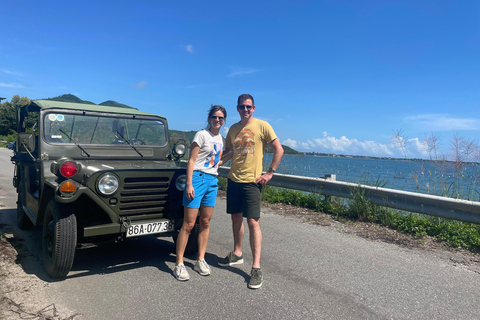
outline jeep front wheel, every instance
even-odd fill
[[[45,269],[48,275],[53,278],[65,278],[73,264],[77,240],[77,223],[73,206],[55,202],[53,197],[49,202],[45,210],[45,214],[43,226],[42,248],[42,252]]]

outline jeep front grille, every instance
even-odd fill
[[[120,191],[120,202],[119,200],[120,215],[140,215],[163,214],[168,200],[168,189],[170,182],[168,177],[147,177],[143,178],[125,178],[123,182],[123,187]]]

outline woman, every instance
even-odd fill
[[[176,247],[176,265],[173,271],[175,277],[181,281],[185,281],[189,279],[189,275],[183,263],[183,257],[190,233],[194,226],[199,211],[200,209],[200,228],[198,238],[198,256],[193,268],[201,275],[210,275],[211,270],[204,258],[208,241],[209,233],[209,226],[215,204],[218,187],[217,171],[224,148],[225,140],[220,134],[220,129],[226,120],[227,114],[225,108],[221,106],[216,105],[211,107],[208,113],[208,128],[197,132],[192,143],[187,169],[187,180],[183,198],[184,212],[184,221],[178,235]]]

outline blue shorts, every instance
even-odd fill
[[[186,197],[186,189],[184,190],[183,197],[183,206],[191,208],[200,208],[201,205],[205,206],[214,207],[216,203],[217,192],[218,188],[218,180],[216,176],[211,174],[204,173],[200,171],[194,171],[192,178],[192,185],[194,189],[195,193],[194,199],[190,200]]]

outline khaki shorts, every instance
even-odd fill
[[[252,218],[260,218],[261,200],[261,185],[253,183],[238,183],[228,179],[227,196],[227,213],[234,214],[243,213],[243,217]]]

